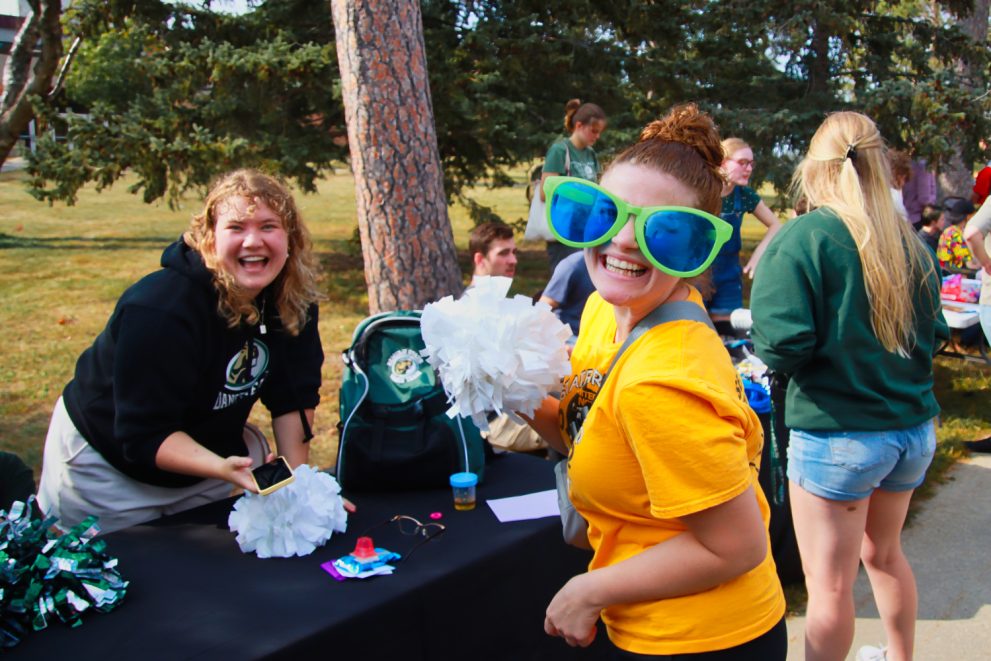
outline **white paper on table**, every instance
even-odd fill
[[[496,499],[487,499],[487,503],[500,522],[507,522],[534,519],[555,516],[560,516],[556,489],[544,491],[519,496]]]

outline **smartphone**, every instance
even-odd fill
[[[260,495],[267,495],[294,481],[294,475],[286,459],[282,456],[278,456],[272,461],[257,467],[252,470],[252,474]]]

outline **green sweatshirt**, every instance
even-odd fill
[[[885,350],[872,331],[871,316],[860,259],[853,238],[841,220],[828,209],[820,209],[790,222],[776,235],[760,261],[751,293],[752,333],[757,355],[775,370],[792,376],[787,392],[785,418],[787,426],[795,429],[868,431],[906,429],[936,416],[940,410],[933,394],[932,356],[949,334],[940,306],[940,277],[937,263],[923,282],[911,289],[915,294],[915,342],[907,359]]]

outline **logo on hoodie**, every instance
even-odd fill
[[[246,341],[244,345],[227,363],[225,385],[223,390],[218,393],[213,409],[218,410],[230,407],[245,398],[252,397],[262,385],[269,363],[269,349],[265,343],[258,339]]]

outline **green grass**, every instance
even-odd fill
[[[147,205],[126,192],[129,180],[101,193],[86,188],[74,207],[42,205],[25,193],[22,173],[0,173],[0,320],[6,336],[0,363],[0,449],[16,452],[39,474],[44,440],[53,404],[72,375],[76,358],[102,330],[122,290],[157,267],[162,249],[185,229],[191,216],[200,209],[201,200],[190,196],[177,211],[164,204]],[[321,284],[326,300],[322,303],[320,329],[326,355],[321,405],[318,409],[312,459],[321,466],[333,465],[336,452],[337,394],[340,376],[339,351],[347,347],[355,325],[367,315],[367,302],[361,256],[356,255],[352,239],[357,225],[353,181],[346,167],[321,182],[316,195],[297,194],[297,200],[310,228],[324,273]],[[524,218],[528,208],[523,192],[524,175],[521,169],[518,187],[491,190],[480,188],[472,194],[484,204],[495,206],[508,221]],[[549,275],[541,246],[522,244],[521,267],[513,291],[531,294],[541,288]],[[462,271],[468,278],[467,236],[472,223],[463,207],[452,206],[450,215]],[[260,411],[253,419],[265,426],[267,417]]]
[[[76,358],[102,329],[122,289],[157,267],[161,250],[184,230],[192,214],[199,210],[201,200],[189,197],[177,211],[164,204],[147,205],[126,192],[127,180],[98,195],[92,188],[82,191],[76,207],[45,206],[25,194],[22,173],[0,174],[0,319],[6,339],[0,363],[0,448],[20,454],[37,472],[52,405],[71,376]],[[321,405],[317,412],[313,458],[321,466],[332,465],[336,451],[337,395],[340,376],[338,352],[348,345],[353,328],[368,312],[361,258],[354,253],[353,239],[356,223],[353,182],[346,167],[320,182],[317,194],[296,197],[311,230],[324,273],[320,329],[326,355]],[[941,481],[946,469],[962,454],[959,441],[991,434],[991,413],[984,405],[991,390],[991,370],[958,360],[937,360],[937,393],[944,410],[938,456],[927,485]],[[470,194],[480,203],[494,207],[508,222],[525,218],[528,206],[524,196],[524,171],[519,170],[514,187],[498,189],[477,188]],[[513,291],[531,295],[543,287],[548,275],[542,244],[521,244],[520,263]],[[470,262],[465,248],[471,223],[464,208],[452,206],[450,216],[463,272],[467,280]],[[743,224],[744,250],[750,252],[763,234],[763,225],[749,215]],[[258,414],[254,421],[265,424],[264,414]],[[919,493],[924,498],[932,487],[926,486]]]
[[[77,357],[101,331],[121,291],[157,266],[162,249],[184,230],[192,214],[199,210],[200,200],[189,197],[177,211],[163,204],[147,205],[126,192],[127,180],[98,195],[91,189],[82,191],[76,207],[44,206],[25,194],[21,173],[0,174],[0,320],[6,342],[0,361],[0,448],[18,453],[39,475],[44,440],[53,404],[71,375]],[[338,352],[349,344],[352,329],[368,313],[362,262],[353,243],[356,225],[353,182],[346,168],[320,182],[317,194],[296,196],[311,231],[323,270],[320,332],[326,355],[321,405],[317,413],[311,461],[321,466],[332,466],[336,452],[337,394],[340,378]],[[947,470],[964,454],[960,441],[991,435],[991,410],[986,405],[991,388],[991,370],[972,362],[940,357],[935,366],[936,393],[943,408],[937,453],[924,485],[916,492],[916,502],[927,499],[947,477]],[[528,208],[523,192],[525,170],[519,170],[514,188],[473,190],[471,194],[479,203],[492,206],[509,222],[525,218]],[[532,294],[542,288],[549,275],[542,245],[522,243],[514,292]],[[471,222],[465,209],[454,205],[449,211],[462,272],[468,277],[471,265],[466,248]],[[764,225],[748,215],[743,223],[744,253],[750,253],[763,235]],[[804,611],[804,585],[786,589],[789,613]],[[267,416],[259,411],[252,419],[264,427]],[[749,291],[749,281],[745,280],[745,297]]]

